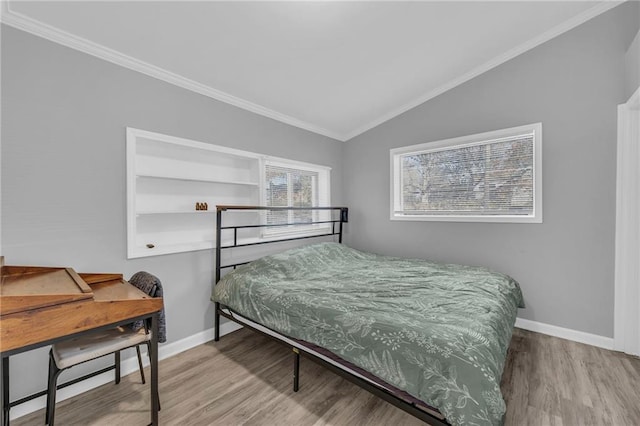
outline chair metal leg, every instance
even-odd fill
[[[151,361],[151,346],[150,342],[146,342],[147,346],[148,355]],[[161,408],[159,394],[159,389],[156,395],[158,403],[158,409],[160,412]],[[142,371],[142,366],[141,368],[141,373]],[[144,381],[143,382],[144,384]]]
[[[142,361],[140,347],[140,345],[137,345],[136,348],[137,355],[139,367],[139,371],[141,376],[142,385],[146,383],[145,378]]]
[[[120,351],[116,351],[114,354],[115,360],[115,384],[119,384],[121,380],[121,367],[120,362],[121,360]]]
[[[54,426],[55,411],[56,399],[57,383],[57,379],[59,375],[63,370],[58,369],[52,354],[50,353],[47,396],[47,404],[45,416],[45,423],[50,426]]]
[[[46,407],[45,412],[45,424],[49,424],[49,418],[51,402],[51,383],[54,365],[54,360],[50,350],[49,355],[49,363],[48,370],[47,389]]]

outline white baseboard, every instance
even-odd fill
[[[520,318],[516,318],[515,326],[519,328],[544,334],[569,340],[594,346],[610,350],[613,350],[614,344],[614,339],[602,336],[565,328],[538,322]]]
[[[165,359],[178,354],[192,348],[210,341],[214,339],[214,328],[211,328],[171,343],[159,346],[158,356],[159,360]],[[113,381],[115,376],[112,370],[74,384],[62,389],[58,390],[56,397],[57,402],[70,398],[95,388]],[[46,397],[42,396],[17,406],[11,409],[10,416],[11,420],[13,420],[46,407]],[[137,358],[133,356],[121,361],[121,375],[124,376],[133,373],[137,373],[138,367]],[[221,324],[220,331],[221,336],[227,334],[242,328],[242,326],[234,322],[229,321]],[[142,361],[146,367],[149,363],[149,359],[145,356]]]

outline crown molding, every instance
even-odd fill
[[[346,135],[346,141],[362,134],[369,130],[418,106],[498,66],[566,32],[627,1],[628,0],[616,1],[611,1],[605,0],[580,14],[545,32],[496,57],[466,73],[432,90],[394,110],[363,126],[351,132]]]
[[[107,61],[171,84],[214,99],[295,127],[344,142],[346,140],[344,135],[298,119],[216,89],[167,70],[132,57],[115,50],[62,30],[12,10],[9,1],[3,1],[0,16],[1,22],[7,25]]]

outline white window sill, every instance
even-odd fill
[[[399,213],[392,213],[389,220],[404,221],[425,221],[448,222],[469,222],[473,223],[477,222],[498,223],[543,223],[541,215],[537,217],[533,216],[506,215],[502,216],[489,216],[467,215],[434,215],[430,216],[424,215],[407,215]]]

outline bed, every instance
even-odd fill
[[[212,300],[216,302],[216,313],[278,339],[304,355],[331,368],[404,410],[432,424],[473,425],[501,425],[506,406],[500,391],[500,381],[518,307],[524,307],[519,284],[510,277],[482,268],[384,256],[358,251],[337,242],[324,241],[262,257],[245,264],[237,265],[214,286]],[[346,214],[343,209],[328,235],[340,235]],[[294,389],[298,387],[297,356]],[[218,234],[224,228],[218,219]],[[335,232],[337,222],[340,232]]]

